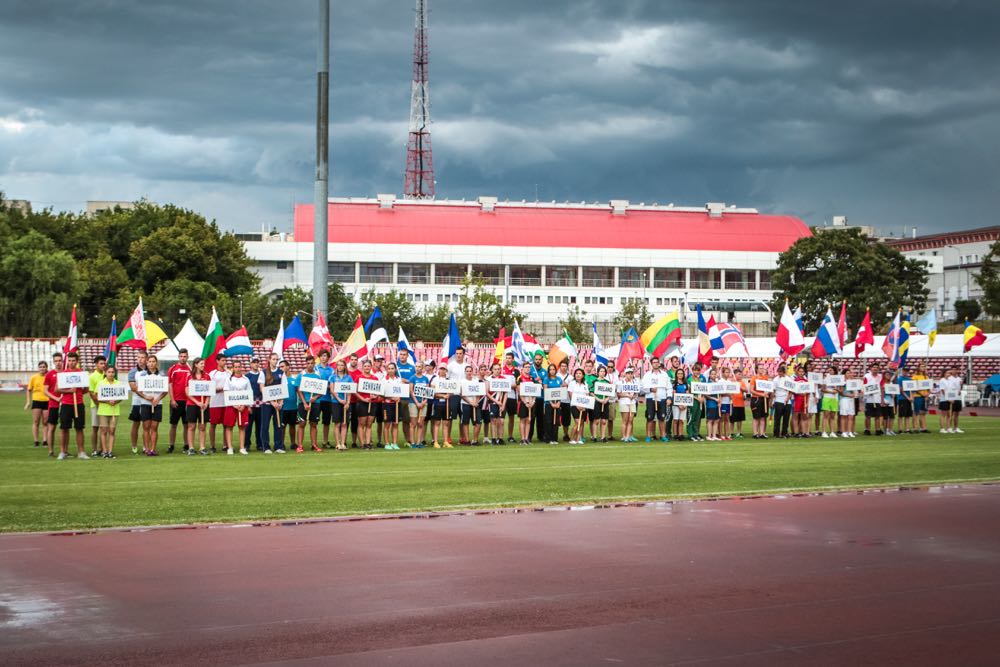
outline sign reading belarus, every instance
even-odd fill
[[[146,375],[138,378],[137,383],[138,391],[145,394],[162,394],[167,393],[169,385],[169,378],[165,375]]]
[[[572,394],[571,403],[573,407],[585,409],[593,409],[595,405],[595,397],[581,393]]]
[[[435,393],[433,388],[426,384],[418,384],[413,386],[413,394],[416,399],[432,399]]]
[[[693,406],[694,402],[694,396],[691,394],[685,394],[675,394],[673,398],[673,405],[680,407],[688,407]]]
[[[599,398],[612,398],[615,394],[613,385],[607,382],[600,381],[602,382],[595,382],[593,390],[595,396]]]
[[[542,393],[542,388],[539,383],[523,382],[520,385],[520,395],[524,397],[541,397]]]
[[[211,397],[215,395],[215,391],[214,382],[210,380],[190,380],[187,386],[187,395],[194,397]]]
[[[262,388],[262,399],[267,402],[282,401],[289,397],[288,387],[286,383],[283,381],[276,385],[267,385]]]
[[[224,400],[226,406],[248,406],[254,404],[253,393],[251,389],[239,390],[228,390],[224,392]]]
[[[303,394],[324,395],[328,393],[328,381],[318,378],[307,377],[303,376],[301,379],[299,389]]]
[[[57,388],[61,390],[64,389],[70,389],[89,388],[89,380],[85,372],[80,371],[57,372]]]
[[[355,394],[357,391],[357,384],[353,382],[335,382],[333,392],[339,394]]]
[[[568,395],[568,390],[565,388],[546,388],[544,392],[544,397],[547,402],[554,402],[558,401],[560,402],[566,399]]]
[[[105,402],[120,401],[128,398],[129,390],[128,385],[117,382],[113,384],[103,384],[98,386],[98,401]]]
[[[488,381],[489,391],[493,393],[508,393],[511,389],[511,382],[509,378],[489,378]]]
[[[360,393],[374,395],[382,395],[383,391],[383,384],[381,381],[364,378],[359,378],[358,385],[358,392]]]
[[[767,393],[773,393],[775,387],[773,381],[761,380],[759,379],[755,381],[756,390],[760,392]]]

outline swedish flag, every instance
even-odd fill
[[[901,325],[898,334],[897,357],[898,365],[901,367],[906,363],[910,341],[910,319],[909,312],[907,312]]]

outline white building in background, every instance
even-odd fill
[[[927,261],[929,273],[927,286],[929,290],[928,306],[936,309],[941,320],[951,319],[955,317],[954,301],[968,299],[981,300],[983,293],[975,279],[984,258],[1000,236],[1000,225],[967,230],[885,241],[888,245],[898,250],[906,256]]]
[[[627,300],[642,300],[656,316],[677,309],[690,312],[698,302],[707,310],[744,324],[770,322],[771,276],[779,254],[811,231],[798,217],[773,215],[712,203],[696,208],[638,204],[613,199],[609,204],[502,202],[493,197],[480,197],[477,201],[399,200],[392,194],[374,198],[330,198],[328,281],[341,283],[352,296],[369,289],[402,291],[417,305],[458,302],[460,284],[467,275],[481,275],[503,300],[514,304],[530,321],[529,330],[540,334],[558,330],[558,322],[574,304],[586,313],[585,318],[607,323]],[[313,288],[313,205],[295,205],[293,235],[262,235],[260,241],[243,241],[265,293],[277,294],[287,287]]]

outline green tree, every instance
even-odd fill
[[[407,300],[405,292],[394,289],[379,294],[373,287],[360,294],[360,309],[365,322],[377,305],[381,310],[383,322],[390,339],[394,339],[401,325],[409,337],[415,329],[416,319],[416,310],[412,301]]]
[[[973,299],[968,299],[964,300],[960,299],[954,302],[954,307],[956,312],[955,319],[955,323],[960,323],[967,319],[972,322],[979,317],[982,311],[979,302]]]
[[[408,334],[413,341],[420,340],[428,342],[434,342],[442,340],[447,332],[450,323],[451,309],[448,303],[440,303],[433,306],[425,306],[420,313],[413,334]]]
[[[982,306],[986,313],[994,317],[1000,316],[1000,239],[991,246],[990,250],[983,259],[980,270],[974,277],[977,283],[983,291]]]
[[[775,295],[771,306],[776,318],[780,315],[786,297],[794,304],[801,303],[806,331],[814,330],[820,323],[829,303],[837,304],[846,299],[849,324],[856,327],[864,315],[866,307],[870,307],[875,323],[879,315],[895,311],[901,306],[908,306],[916,312],[924,312],[928,293],[926,286],[927,271],[926,262],[908,258],[889,246],[871,241],[856,229],[822,231],[799,240],[779,256],[777,267],[772,274],[772,283]]]
[[[516,309],[503,303],[498,295],[486,288],[484,279],[480,276],[466,276],[462,284],[458,303],[455,309],[455,313],[460,332],[464,339],[479,341],[493,340],[501,327],[510,326],[516,319],[523,322],[523,318]]]
[[[104,336],[110,326],[111,317],[116,311],[105,311],[105,305],[116,296],[122,287],[129,284],[129,279],[126,271],[122,264],[113,258],[105,250],[100,250],[92,256],[81,259],[76,262],[80,280],[80,297],[81,309],[86,315],[81,323],[82,329],[95,336]]]
[[[30,231],[7,242],[0,256],[0,312],[0,329],[5,335],[24,336],[54,336],[65,335],[73,303],[78,302],[80,286],[76,264],[71,254],[58,248],[55,242],[38,232]]]
[[[641,334],[653,321],[652,315],[644,302],[637,299],[633,299],[622,303],[617,313],[613,316],[612,321],[619,333],[623,332],[631,327],[635,327],[636,331]]]
[[[589,331],[588,323],[583,317],[588,313],[580,309],[579,305],[573,304],[567,310],[565,318],[559,320],[561,326],[573,341],[578,344],[587,339]]]

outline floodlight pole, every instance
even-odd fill
[[[329,95],[329,19],[330,5],[329,0],[319,0],[319,19],[317,63],[316,165],[316,172],[314,188],[314,242],[313,265],[313,315],[320,314],[326,315],[327,308],[328,236],[328,177]]]

